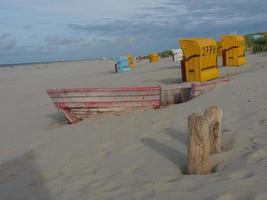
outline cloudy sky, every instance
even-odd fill
[[[143,54],[144,55],[152,51],[160,51],[178,47],[177,39],[183,37],[212,37],[218,39],[220,34],[229,33],[238,33],[242,34],[261,31],[267,31],[267,0],[215,0],[135,0],[131,1],[125,0],[0,0],[0,64],[62,60],[84,59],[88,58],[107,57],[129,53],[137,55]]]

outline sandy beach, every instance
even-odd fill
[[[182,104],[172,105],[162,109],[145,111],[139,110],[120,115],[108,115],[85,120],[73,125],[67,125],[46,93],[47,89],[56,88],[155,85],[166,87],[170,85],[177,85],[181,81],[180,64],[172,62],[171,58],[162,59],[159,63],[153,64],[145,62],[128,73],[118,74],[114,73],[114,64],[111,60],[99,61],[83,61],[32,65],[0,68],[0,128],[0,199],[21,200],[50,200],[54,199],[61,200],[111,200],[144,200],[148,199],[159,200],[189,200],[193,199],[214,200],[267,200],[266,188],[267,178],[267,137],[266,133],[267,125],[267,54],[247,55],[247,64],[238,68],[221,68],[221,76],[226,76],[230,78],[230,82],[219,86],[212,90],[188,102]],[[185,174],[187,146],[187,117],[194,112],[202,112],[211,105],[218,105],[224,110],[222,129],[223,152],[211,156],[210,163],[215,172],[204,176]]]

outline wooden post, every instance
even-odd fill
[[[209,173],[210,171],[208,160],[208,159],[210,152],[209,131],[209,124],[207,119],[202,115],[195,113],[194,113],[189,116],[188,121],[188,128],[189,134],[188,138],[187,167],[187,173],[190,174],[196,174],[200,175]]]
[[[209,124],[209,131],[210,149],[210,154],[217,153],[221,152],[221,124],[223,112],[220,108],[216,106],[213,106],[206,109],[204,115],[207,120]]]

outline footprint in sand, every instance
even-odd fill
[[[138,150],[138,146],[134,145],[130,145],[126,146],[124,148],[120,149],[120,152],[118,153],[123,154],[127,154],[131,152],[134,152],[137,148]]]
[[[151,190],[157,192],[173,192],[177,190],[176,185],[176,184],[171,183],[167,183],[158,181],[154,180],[156,181],[145,181],[144,186],[145,189],[147,190]]]
[[[157,180],[161,182],[170,183],[172,183],[182,179],[184,177],[180,175],[174,176],[176,175],[167,175],[165,176],[160,176]]]
[[[213,182],[216,182],[225,181],[231,178],[228,178],[230,177],[225,176],[222,174],[217,174],[219,175],[211,176],[211,178],[209,180]]]
[[[143,191],[135,194],[136,200],[142,200],[153,199],[155,195],[155,192],[153,191],[147,190],[149,191]]]
[[[110,140],[106,142],[101,145],[100,144],[99,150],[103,152],[104,151],[105,151],[109,148],[113,146],[116,142],[116,140]]]
[[[196,179],[192,177],[188,176],[190,177],[185,176],[185,177],[177,182],[178,183],[176,187],[177,187],[178,190],[183,191],[190,192],[198,190],[204,187],[205,187],[206,183],[207,183],[205,179],[202,179],[202,177],[200,177]]]
[[[256,196],[254,200],[266,200],[267,198],[267,193],[263,193],[256,195]]]
[[[103,172],[99,174],[98,174],[95,176],[91,177],[92,181],[90,183],[90,187],[94,188],[101,187],[101,188],[105,186],[103,185],[107,185],[105,184],[114,176],[113,174],[108,172],[104,173]]]
[[[231,178],[236,179],[246,179],[254,176],[254,172],[250,170],[242,170],[237,172],[236,172],[230,175]]]
[[[96,188],[101,186],[101,188],[104,184],[105,186],[105,182],[97,181],[99,180],[95,180],[91,182],[90,187],[92,188]]]
[[[108,157],[110,150],[108,149],[110,149],[114,146],[117,141],[115,140],[112,140],[108,141],[104,143],[101,145],[100,146],[98,149],[99,149],[98,154],[97,154],[99,159],[104,159]]]
[[[152,181],[148,181],[144,183],[145,188],[153,190],[159,192],[171,192],[182,191],[191,192],[200,189],[205,186],[204,181],[196,181],[192,179],[187,179],[183,176],[169,177],[171,176],[162,176]]]
[[[165,176],[161,176],[156,178],[152,180],[148,180],[144,182],[144,187],[145,189],[154,191],[159,192],[173,192],[177,191],[177,185],[179,181],[183,178],[183,176],[177,175],[178,176],[172,175],[167,175]]]
[[[247,161],[249,164],[255,163],[259,162],[263,160],[267,157],[267,150],[263,149],[262,149],[260,150],[259,150],[250,155]]]
[[[264,119],[260,120],[259,124],[265,127],[267,126],[267,119],[265,117]]]
[[[63,122],[61,123],[53,122],[49,124],[48,127],[50,129],[56,129],[62,127],[64,123]]]
[[[107,183],[104,187],[103,191],[106,192],[110,192],[121,189],[122,188],[122,184],[120,183],[112,182],[108,182],[110,183]]]
[[[225,193],[221,195],[215,200],[241,200],[241,199],[240,195],[231,193]]]
[[[127,170],[128,173],[133,174],[138,174],[142,172],[143,170],[141,169],[143,169],[142,165],[138,164],[130,166]]]

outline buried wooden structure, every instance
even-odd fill
[[[201,175],[210,173],[209,159],[209,155],[215,153],[219,153],[221,149],[221,129],[222,111],[219,107],[213,106],[205,110],[205,114],[203,115],[196,113],[191,114],[188,119],[188,140],[187,163],[187,173],[192,174]]]
[[[191,90],[192,98],[196,97],[212,89],[217,85],[229,82],[230,80],[229,78],[225,77],[223,78],[219,78],[214,80],[203,82],[195,82],[191,83]]]
[[[141,86],[137,87],[129,87],[107,88],[84,88],[62,89],[51,89],[46,92],[52,100],[59,111],[63,112],[65,117],[69,123],[75,123],[83,119],[91,116],[96,113],[119,112],[132,109],[143,108],[149,107],[152,108],[159,108],[160,106],[161,86]]]
[[[161,106],[165,106],[173,104],[177,104],[186,102],[192,99],[191,88],[191,86],[189,85],[183,85],[185,86],[177,87],[172,87],[162,88],[161,91]]]
[[[203,83],[187,83],[174,86],[162,88],[159,86],[141,86],[129,87],[107,88],[82,88],[60,89],[51,89],[47,90],[47,93],[52,100],[59,111],[63,113],[68,123],[75,123],[85,118],[89,118],[93,115],[100,113],[116,113],[139,108],[158,108],[173,104],[183,103],[192,99],[212,89],[216,86],[216,85],[230,81],[226,78],[215,80]]]

